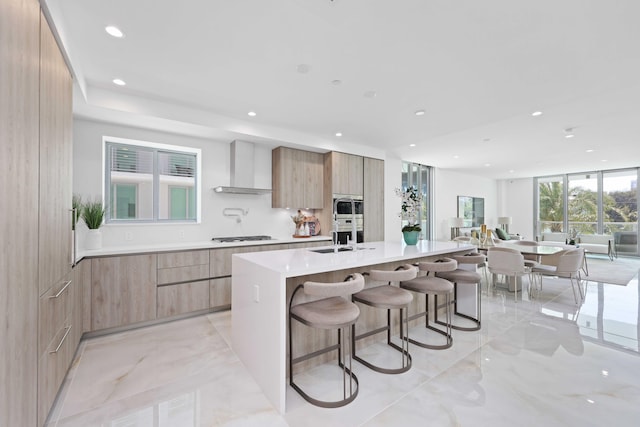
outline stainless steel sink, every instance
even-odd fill
[[[334,253],[334,248],[327,248],[325,249],[320,249],[310,250],[310,251],[318,253]],[[339,247],[337,251],[339,252],[352,251],[352,249],[351,248],[343,247]]]
[[[334,248],[325,248],[321,249],[309,249],[310,251],[318,253],[334,253]],[[337,252],[341,252],[352,251],[354,250],[350,247],[339,247]],[[372,248],[358,247],[357,250],[371,250],[375,248]]]

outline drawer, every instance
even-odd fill
[[[180,283],[181,282],[194,281],[200,279],[207,279],[209,276],[209,264],[205,265],[200,265],[181,267],[158,269],[157,275],[158,284]]]
[[[174,285],[162,286],[157,288],[157,318],[167,317],[210,308],[209,307],[209,280]]]
[[[77,347],[73,343],[72,336],[74,332],[71,323],[71,315],[63,323],[63,327],[57,332],[47,348],[40,355],[38,366],[38,425],[43,425],[70,366]]]
[[[49,345],[59,331],[63,326],[73,307],[76,287],[72,280],[72,274],[70,273],[62,280],[53,286],[43,295],[39,299],[39,321],[38,344],[38,354],[41,354]]]
[[[180,252],[162,253],[158,254],[158,269],[181,267],[201,265],[209,264],[209,250],[201,250],[199,251],[190,251]]]
[[[230,307],[231,303],[231,291],[232,277],[225,277],[223,278],[213,279],[209,280],[210,288],[210,308],[225,308]]]

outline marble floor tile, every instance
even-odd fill
[[[428,350],[412,345],[413,369],[399,375],[379,374],[354,361],[353,368],[360,380],[359,396],[350,405],[335,409],[318,408],[305,402],[291,387],[287,391],[287,414],[278,414],[230,348],[232,325],[229,310],[91,339],[83,341],[48,420],[48,426],[73,427],[126,426],[130,427],[269,426],[496,426],[603,426],[637,426],[640,419],[640,341],[640,297],[637,276],[626,287],[585,281],[585,301],[576,305],[568,279],[545,278],[541,292],[533,297],[525,291],[514,301],[514,294],[498,289],[485,289],[482,298],[482,329],[475,332],[453,331],[453,346],[446,350]],[[334,361],[296,375],[296,381],[313,393],[331,397],[341,386],[341,377]],[[382,364],[398,364],[400,354],[380,341],[357,352]],[[436,339],[417,326],[410,329],[412,337]]]

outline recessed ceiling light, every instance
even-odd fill
[[[107,26],[106,28],[105,26],[105,31],[110,35],[117,38],[121,38],[124,37],[124,33],[118,28],[114,26]]]
[[[425,110],[418,110],[413,113],[417,116],[421,116],[425,115]]]
[[[248,114],[248,116],[255,117],[257,115],[256,112],[252,111],[250,111],[246,114]]]
[[[543,113],[540,111],[536,111],[531,114],[531,115],[535,117],[541,116]]]
[[[602,159],[601,162],[607,162],[607,160],[606,159]]]
[[[310,71],[311,67],[310,65],[306,64],[299,64],[296,68],[297,72],[301,74],[306,74]]]
[[[114,79],[112,82],[117,85],[119,86],[123,86],[126,85],[126,82],[121,79]]]
[[[336,132],[335,135],[337,137],[341,137],[342,135],[342,133],[340,132]]]
[[[488,142],[492,140],[489,138],[485,138],[484,137],[483,142]]]
[[[589,153],[593,152],[595,150],[591,149],[587,149],[586,152]]]
[[[512,169],[508,171],[510,172],[508,173],[512,173],[516,172]]]
[[[484,165],[485,167],[489,167],[492,165],[489,163],[485,163]]]
[[[415,145],[417,144],[411,144],[408,146],[413,147],[417,146]]]
[[[342,81],[338,79],[333,79],[331,83],[336,86],[337,86],[341,85]]]
[[[574,138],[576,136],[573,134],[569,134],[565,135],[565,138],[570,139],[570,138]]]
[[[453,157],[454,159],[458,159],[459,157],[459,155],[454,155]]]
[[[363,96],[367,98],[375,98],[377,96],[377,92],[373,90],[369,90],[364,93]]]

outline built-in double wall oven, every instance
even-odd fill
[[[338,243],[343,244],[347,244],[347,238],[351,239],[352,226],[354,219],[356,226],[357,242],[364,242],[364,235],[363,230],[364,226],[363,205],[364,201],[362,196],[347,195],[339,194],[334,194],[333,199],[337,223],[338,239]],[[355,207],[355,216],[352,212],[352,207]],[[353,205],[351,201],[353,199]]]

